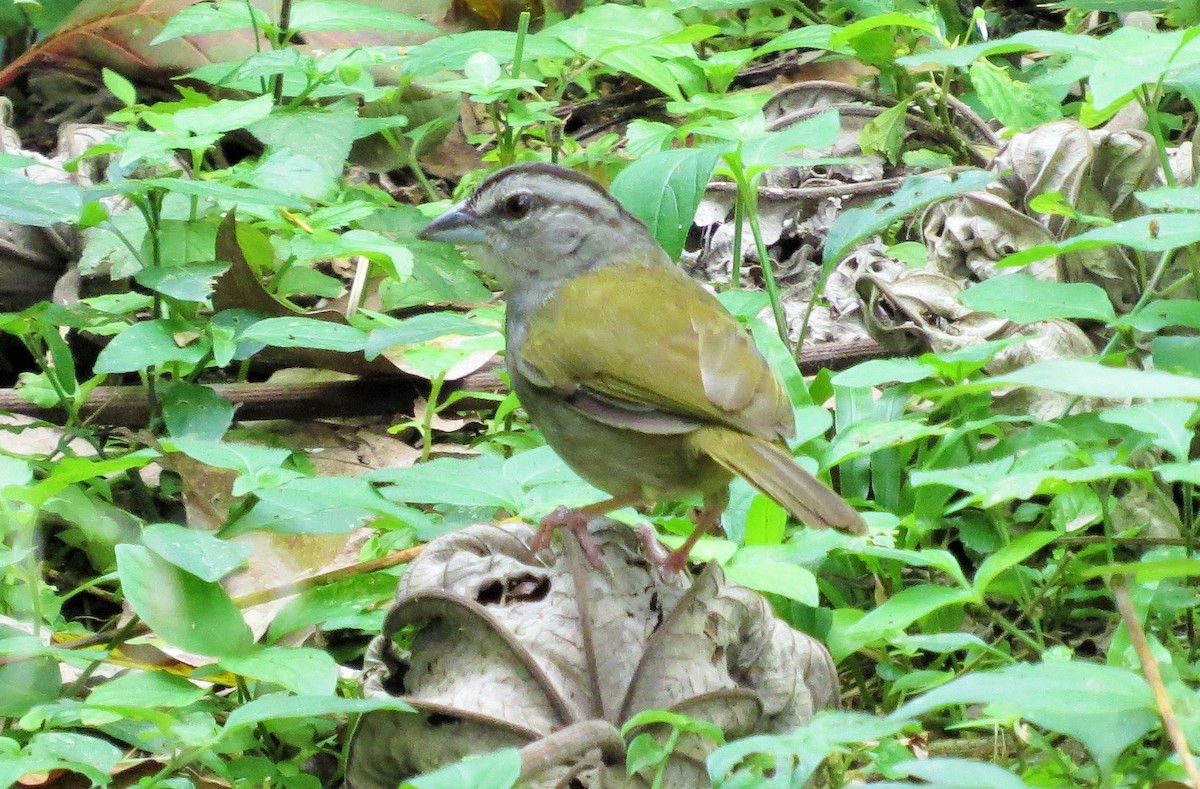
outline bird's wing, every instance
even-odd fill
[[[535,313],[516,358],[518,369],[533,385],[557,392],[602,422],[653,432],[681,432],[700,423],[725,425],[773,441],[791,434],[793,423],[791,405],[783,389],[746,331],[704,287],[673,266],[633,263],[609,266],[573,279]]]

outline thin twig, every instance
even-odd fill
[[[1135,609],[1128,587],[1128,576],[1117,576],[1112,578],[1111,584],[1117,605],[1128,632],[1130,641],[1139,660],[1144,675],[1153,693],[1155,701],[1170,741],[1184,768],[1193,789],[1200,789],[1200,771],[1192,754],[1186,737],[1181,728],[1168,696],[1157,662],[1150,650],[1145,632]]]

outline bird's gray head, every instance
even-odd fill
[[[529,163],[510,166],[487,177],[470,197],[422,229],[418,238],[458,243],[474,247],[473,252],[511,289],[537,283],[560,282],[572,276],[619,260],[644,248],[660,250],[644,224],[631,215],[597,182],[572,170],[546,163]]]

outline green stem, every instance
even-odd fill
[[[731,264],[730,287],[736,290],[740,285],[740,276],[743,259],[742,240],[745,217],[745,210],[741,194],[741,184],[735,200],[734,211],[734,226],[731,253],[732,257]]]
[[[432,447],[432,422],[437,412],[436,405],[440,399],[440,395],[445,379],[444,374],[440,374],[433,377],[430,382],[430,393],[419,429],[422,437],[422,445],[421,462],[427,462],[430,458]]]
[[[786,317],[773,268],[762,234],[757,212],[757,189],[752,185],[748,185],[747,194],[747,212],[762,270],[765,287],[769,298],[777,331],[785,346],[792,350],[789,342]]]

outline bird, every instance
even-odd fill
[[[506,362],[512,386],[533,424],[570,469],[611,498],[575,509],[560,507],[542,520],[530,546],[535,552],[547,547],[556,528],[574,530],[594,567],[600,562],[586,529],[592,519],[625,507],[641,508],[700,495],[702,505],[692,512],[693,530],[681,546],[658,561],[667,573],[682,570],[698,537],[717,527],[729,501],[729,484],[737,474],[807,525],[862,535],[866,527],[859,513],[839,495],[796,464],[784,441],[795,433],[791,400],[747,331],[706,287],[683,271],[658,244],[651,232],[598,182],[571,169],[540,161],[506,166],[484,179],[468,197],[425,226],[417,238],[460,244],[505,289]]]

